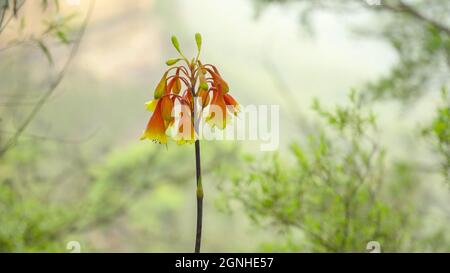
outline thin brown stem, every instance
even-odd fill
[[[196,169],[197,189],[196,193],[197,197],[197,215],[196,232],[195,249],[195,253],[200,253],[201,241],[202,226],[203,204],[203,191],[202,184],[201,169],[200,146],[200,145],[198,138],[195,142]]]
[[[200,253],[201,243],[202,226],[203,212],[203,192],[202,183],[201,168],[201,164],[200,143],[198,138],[195,142],[195,147],[196,169],[196,186],[197,208],[196,234],[195,247],[195,253]],[[197,107],[195,92],[196,79],[195,74],[195,66],[190,66],[191,77],[190,78],[191,83],[190,90],[192,96],[194,100],[193,107],[191,111],[191,117],[194,124],[194,129],[195,133],[194,135],[198,134],[199,124],[197,117],[199,113]]]

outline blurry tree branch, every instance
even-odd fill
[[[20,136],[27,138],[35,140],[46,141],[61,143],[72,144],[79,144],[85,142],[89,140],[99,131],[99,127],[93,130],[89,133],[84,136],[83,136],[76,138],[66,138],[51,136],[47,136],[35,134],[27,133],[28,134],[22,133],[22,135]],[[8,131],[0,130],[0,134],[7,135],[14,135],[17,133]]]
[[[6,27],[11,21],[12,19],[17,17],[17,15],[18,11],[22,8],[26,1],[27,0],[20,1],[20,4],[19,2],[18,4],[19,0],[13,0],[12,3],[12,11],[10,16],[5,20],[6,12],[10,7],[9,6],[9,1],[7,0],[1,0],[0,3],[0,35]]]
[[[64,77],[73,59],[78,51],[80,45],[95,4],[95,0],[91,0],[86,16],[82,24],[79,32],[78,37],[73,45],[70,53],[68,58],[66,62],[56,77],[50,85],[48,89],[39,100],[25,119],[11,138],[7,140],[4,146],[0,148],[0,157],[2,157],[11,147],[15,145],[20,136],[35,117],[58,86]]]
[[[364,94],[366,102],[387,99],[398,99],[404,103],[417,101],[426,92],[433,92],[437,86],[449,85],[448,72],[450,61],[450,22],[447,17],[450,10],[449,2],[445,0],[428,1],[382,0],[377,3],[372,3],[366,0],[345,0],[340,1],[332,0],[255,0],[259,4],[278,3],[282,4],[293,3],[297,4],[302,20],[302,25],[311,32],[312,15],[317,11],[324,11],[336,14],[342,14],[346,16],[357,15],[365,11],[374,16],[376,28],[373,27],[372,22],[366,26],[357,26],[358,34],[380,38],[389,43],[398,55],[398,60],[392,67],[389,72],[381,76],[376,80],[367,82]]]
[[[319,0],[321,1],[313,0],[257,0],[264,3],[287,3],[291,2],[304,3],[308,3],[311,7],[310,11],[313,9],[322,9],[331,8],[336,10],[348,12],[352,11],[356,8],[364,8],[373,11],[387,11],[395,13],[403,14],[420,22],[431,25],[450,36],[450,26],[446,25],[442,22],[423,14],[417,8],[403,0],[381,0],[379,5],[371,5],[365,0],[348,0],[343,1],[329,0]]]
[[[380,6],[381,8],[398,13],[402,13],[417,20],[433,26],[434,27],[450,36],[450,27],[443,24],[433,19],[426,16],[409,4],[408,4],[401,0],[398,0],[398,4],[391,4],[387,1],[383,2]]]

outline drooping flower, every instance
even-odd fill
[[[238,103],[231,95],[227,94],[226,93],[223,97],[228,110],[236,116],[239,111],[240,107]]]
[[[190,110],[190,108],[186,106],[182,107],[182,109],[180,113],[180,120],[177,126],[178,126],[177,134],[175,135],[174,139],[177,143],[178,144],[183,144],[187,143],[192,144],[195,140],[195,130],[194,125],[192,121],[192,116]]]
[[[149,139],[162,144],[167,143],[170,137],[180,144],[187,143],[193,143],[199,136],[194,123],[203,121],[202,115],[205,108],[209,107],[209,111],[205,119],[206,122],[221,129],[225,128],[230,114],[236,115],[239,110],[239,105],[233,97],[228,94],[229,88],[228,84],[222,77],[216,67],[210,64],[202,64],[199,58],[202,40],[200,34],[196,33],[195,38],[198,50],[197,56],[190,61],[185,57],[181,50],[177,38],[173,36],[171,40],[180,57],[169,59],[166,63],[170,67],[162,76],[154,91],[154,99],[145,104],[147,109],[153,113],[140,139]],[[166,133],[171,127],[176,127],[176,134],[171,137]],[[184,65],[176,65],[179,61],[184,61]],[[196,101],[200,101],[197,106]]]
[[[158,143],[165,144],[167,143],[167,139],[165,121],[162,114],[162,100],[157,100],[155,108],[153,114],[150,119],[144,132],[141,136],[140,138],[141,140],[148,139],[152,140]]]
[[[212,98],[209,111],[209,115],[207,116],[206,121],[213,127],[217,127],[221,129],[225,129],[227,122],[227,109],[223,93],[220,91],[213,91],[213,98]]]

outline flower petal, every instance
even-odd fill
[[[144,105],[146,105],[146,109],[151,112],[155,112],[154,111],[158,102],[158,99],[154,99],[154,100],[149,101]]]
[[[154,112],[150,119],[144,132],[143,133],[140,138],[141,140],[148,139],[149,139],[162,144],[166,144],[167,142],[166,128],[164,120],[162,117],[161,110],[161,100],[159,100],[156,107]]]

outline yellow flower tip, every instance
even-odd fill
[[[152,133],[147,130],[143,132],[144,133],[140,136],[140,140],[142,141],[147,139],[159,144],[167,144],[167,136],[164,134],[160,134]]]
[[[178,140],[176,141],[177,145],[182,145],[186,143],[187,142],[183,139]]]
[[[153,140],[155,143],[162,144],[166,145],[167,148],[167,138],[163,138],[165,139]]]
[[[157,99],[153,99],[155,100],[151,100],[145,103],[146,109],[151,112],[154,112],[155,109],[158,101]]]
[[[175,139],[175,140],[178,145],[191,144],[192,144],[196,141],[192,139],[186,139],[182,138],[180,139]]]
[[[167,137],[163,136],[156,136],[150,139],[155,143],[160,144],[167,144]]]
[[[163,134],[152,134],[150,138],[153,142],[161,144],[167,144],[167,135]]]
[[[144,140],[148,138],[149,138],[147,131],[144,131],[139,138],[142,142]]]

